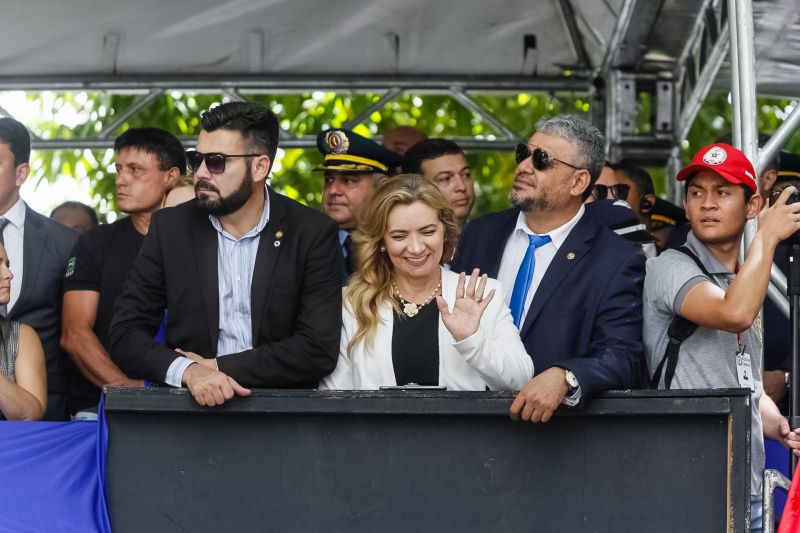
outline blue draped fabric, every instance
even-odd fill
[[[107,432],[102,415],[100,421],[54,422],[0,422],[0,532],[61,532],[65,533],[110,532],[105,477]],[[99,413],[103,413],[102,401]]]

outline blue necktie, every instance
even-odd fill
[[[529,235],[529,245],[519,269],[515,282],[510,302],[510,307],[514,323],[517,328],[520,328],[520,323],[523,313],[527,294],[531,284],[535,265],[535,250],[551,241],[550,236]]]

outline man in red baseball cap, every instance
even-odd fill
[[[685,182],[684,204],[691,227],[686,244],[677,250],[669,250],[648,261],[643,295],[644,341],[652,385],[662,388],[748,388],[752,391],[751,444],[751,531],[761,531],[761,485],[764,467],[763,435],[781,441],[800,455],[800,432],[792,431],[772,400],[763,394],[762,373],[763,352],[760,324],[755,324],[766,295],[773,255],[778,243],[800,230],[800,203],[785,204],[794,187],[788,188],[773,205],[762,210],[763,198],[758,194],[755,169],[744,154],[730,145],[719,143],[700,149],[689,165],[679,172],[676,180]],[[738,254],[746,221],[757,217],[758,228],[744,263],[738,264]],[[686,340],[678,341],[681,332]]]

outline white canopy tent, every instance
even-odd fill
[[[246,98],[247,92],[286,92],[306,90],[382,91],[385,97],[359,115],[357,122],[405,91],[442,91],[483,117],[501,134],[495,138],[467,143],[473,148],[508,148],[522,132],[514,132],[469,96],[478,91],[582,91],[593,95],[593,120],[607,130],[610,159],[633,158],[649,164],[665,164],[687,131],[712,83],[727,86],[728,2],[724,0],[524,0],[446,2],[431,0],[227,0],[69,0],[43,3],[24,0],[5,0],[0,8],[0,90],[109,90],[144,93],[140,102],[117,116],[124,121],[166,90],[224,91],[236,98]],[[800,4],[795,0],[754,0],[756,72],[759,87],[769,93],[800,97]],[[38,149],[109,146],[108,133],[121,123],[117,120],[92,139],[34,141]],[[652,97],[652,132],[638,134],[635,117],[643,93]],[[312,146],[313,139],[285,133],[284,146]]]
[[[300,77],[306,81],[329,77],[357,80],[366,77],[418,78],[423,77],[561,79],[567,69],[581,80],[604,74],[604,68],[619,68],[638,73],[671,73],[676,79],[683,76],[690,48],[697,45],[697,30],[709,29],[708,41],[713,41],[727,18],[724,0],[523,0],[446,2],[431,0],[231,0],[224,2],[208,0],[69,0],[57,2],[4,1],[1,8],[0,86],[6,88],[120,80],[133,76],[156,80],[176,80],[185,76],[219,80],[246,78]],[[758,85],[769,93],[800,97],[800,4],[795,0],[753,0]]]

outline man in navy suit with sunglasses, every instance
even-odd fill
[[[645,271],[645,256],[640,249],[618,236],[593,215],[591,204],[583,205],[604,166],[604,138],[599,129],[572,115],[541,120],[528,143],[517,146],[515,179],[509,198],[514,208],[477,219],[466,227],[451,267],[455,272],[470,271],[476,267],[503,283],[514,320],[527,350],[534,362],[536,374],[520,392],[511,407],[511,417],[536,422],[547,422],[559,404],[575,405],[583,398],[605,390],[636,387],[643,367],[642,320],[642,290]]]

